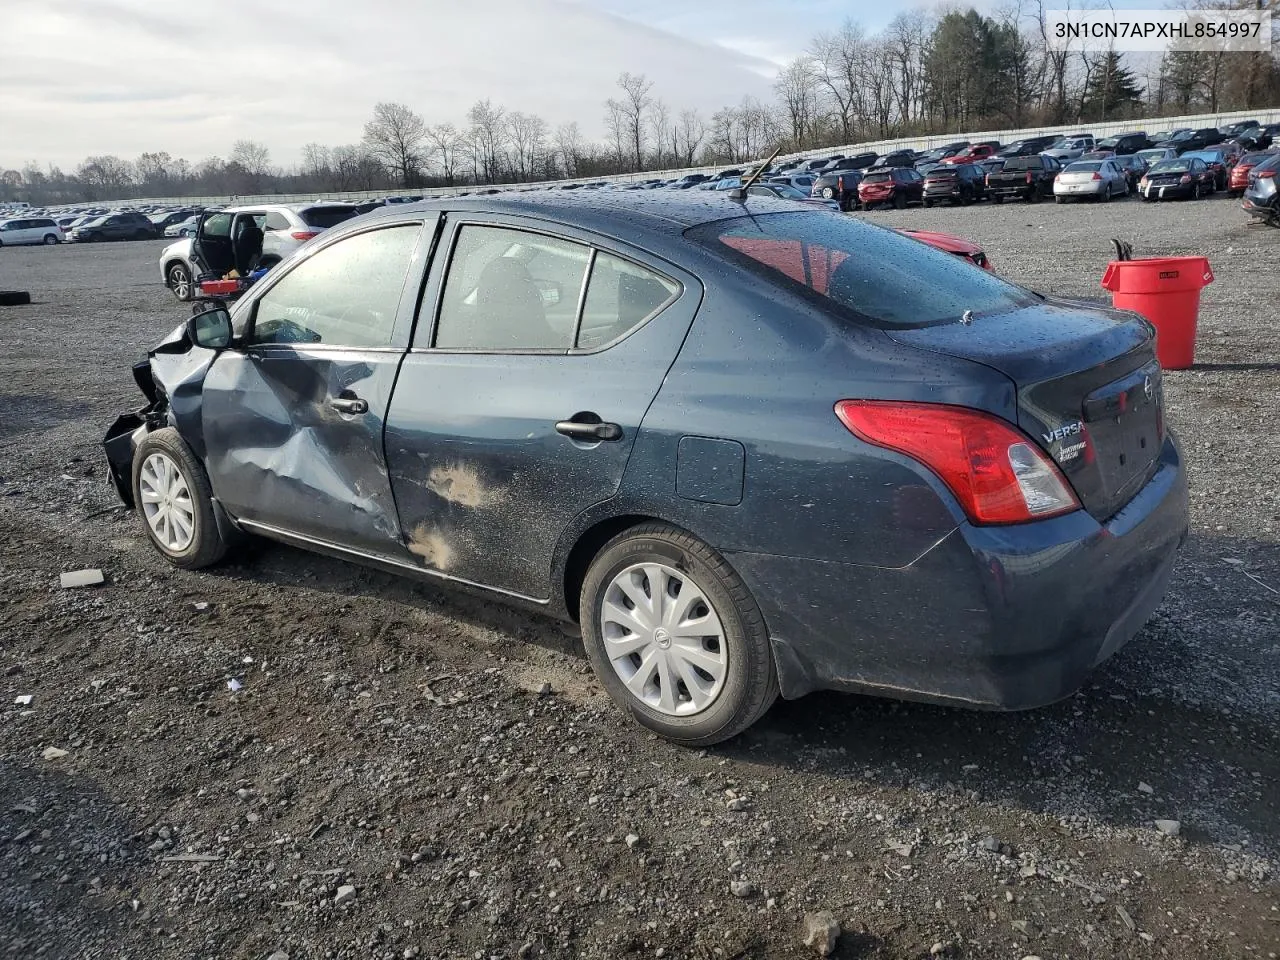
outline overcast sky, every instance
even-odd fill
[[[588,136],[600,136],[605,101],[619,72],[644,73],[655,82],[654,92],[676,110],[694,105],[707,112],[749,94],[768,98],[776,66],[802,50],[816,31],[852,15],[875,29],[900,9],[864,0],[568,0],[220,0],[216,3],[161,3],[154,0],[3,0],[5,47],[0,69],[0,169],[34,161],[72,168],[89,153],[112,153],[131,159],[143,151],[163,151],[192,160],[229,153],[232,141],[244,137],[266,143],[276,164],[294,164],[307,141],[333,145],[357,141],[376,101],[390,100],[408,103],[430,122],[460,121],[478,98],[544,116],[551,124],[577,119]]]

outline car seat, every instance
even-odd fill
[[[501,256],[484,267],[477,285],[475,333],[488,345],[500,348],[568,348],[567,337],[557,334],[547,321],[542,297],[526,267],[517,260]]]
[[[262,255],[264,232],[251,220],[247,220],[237,235],[233,247],[233,253],[235,269],[242,276],[247,276],[255,270]]]

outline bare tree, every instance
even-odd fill
[[[545,152],[546,132],[546,122],[540,117],[513,110],[507,117],[507,131],[512,150],[513,166],[517,181],[526,182],[531,179]]]
[[[423,161],[422,150],[427,127],[421,116],[404,104],[382,101],[375,106],[373,117],[364,127],[363,141],[367,154],[382,162],[402,187],[412,187],[418,179]]]
[[[623,92],[623,96],[616,100],[611,98],[607,102],[608,113],[607,122],[612,130],[619,125],[625,134],[633,171],[643,170],[643,157],[645,141],[646,112],[652,103],[650,94],[653,84],[643,74],[633,75],[624,71],[618,78],[617,85]],[[621,149],[618,156],[621,160]]]
[[[847,19],[837,34],[821,34],[812,41],[811,50],[817,81],[831,105],[843,144],[852,141],[861,99],[859,54],[865,38],[862,27]]]
[[[255,141],[243,139],[234,142],[230,157],[230,161],[239,165],[252,177],[261,177],[269,171],[270,163],[270,154],[267,146]]]
[[[706,125],[696,108],[682,111],[673,133],[673,143],[678,165],[691,166],[706,137]]]
[[[426,138],[431,158],[440,169],[442,177],[447,185],[454,185],[462,152],[465,148],[465,138],[452,123],[442,123],[427,127]]]
[[[504,108],[495,106],[488,100],[476,101],[467,114],[470,125],[470,138],[473,155],[473,171],[477,179],[490,183],[497,183],[501,172],[501,163],[507,142],[507,131]]]
[[[801,150],[807,145],[809,136],[816,122],[818,90],[812,57],[802,54],[780,71],[773,86],[789,125],[789,138],[794,147]]]
[[[581,159],[584,151],[584,141],[579,126],[576,122],[563,123],[556,129],[555,136],[556,152],[565,175],[571,177],[578,177]]]
[[[674,149],[668,152],[668,146],[671,141],[673,131],[670,112],[664,101],[659,99],[654,101],[650,111],[649,124],[653,139],[654,145],[652,160],[654,169],[661,169],[667,164],[668,158],[673,157]]]

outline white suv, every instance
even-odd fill
[[[223,277],[234,271],[241,276],[247,276],[257,270],[274,266],[306,242],[325,230],[357,215],[359,210],[351,204],[332,202],[317,202],[309,204],[263,205],[236,207],[204,214],[200,217],[193,236],[170,245],[162,252],[159,262],[163,282],[179,300],[187,301],[198,295],[198,281]]]
[[[63,242],[65,238],[63,230],[53,219],[45,217],[17,218],[0,221],[0,246],[29,245],[47,244],[52,245]]]

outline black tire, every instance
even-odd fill
[[[901,210],[906,208],[909,203],[905,194],[899,192],[895,194],[893,201],[893,206],[897,209]]]
[[[1099,196],[1098,201],[1104,203],[1109,203],[1113,197],[1113,192],[1110,183],[1108,183],[1105,188]]]
[[[133,240],[140,241],[152,239],[151,235],[147,232],[143,230],[139,230],[134,233]]]
[[[828,186],[823,188],[821,192],[821,198],[830,200],[834,198],[835,192],[832,187]]]
[[[56,234],[46,234],[43,239],[43,243],[46,245],[57,245],[60,241]]]
[[[923,205],[926,209],[931,208],[933,204],[933,200],[927,198],[922,201]]]
[[[716,551],[690,534],[663,523],[653,522],[634,527],[608,542],[594,558],[583,583],[580,602],[580,619],[584,644],[597,677],[617,704],[629,711],[640,724],[667,739],[688,746],[704,746],[727,740],[751,726],[768,710],[778,695],[778,683],[769,638],[762,614],[743,580]],[[618,674],[605,651],[600,612],[608,588],[618,574],[632,565],[657,561],[686,574],[707,597],[720,619],[728,661],[723,688],[713,702],[701,712],[686,716],[664,714],[634,697]]]
[[[183,569],[198,569],[210,566],[224,558],[229,547],[218,528],[214,513],[211,487],[204,469],[174,428],[162,428],[146,435],[135,452],[132,473],[132,488],[137,512],[145,532],[158,551],[172,564]],[[190,544],[183,550],[172,550],[157,539],[145,517],[140,486],[140,477],[144,463],[154,453],[163,454],[177,467],[189,493],[194,515],[193,532]]]
[[[183,264],[177,263],[170,266],[166,272],[166,284],[177,299],[182,302],[189,302],[194,297],[194,285],[189,269]]]
[[[1054,199],[1056,204],[1063,204],[1066,202],[1066,198],[1062,196],[1055,195]]]
[[[1193,189],[1191,195],[1191,200],[1198,200],[1202,198],[1201,184],[1198,182],[1193,185]]]
[[[31,298],[29,292],[25,291],[0,290],[0,306],[13,306],[26,305],[31,303]]]
[[[992,200],[993,204],[997,205],[1001,205],[1004,199],[1002,195],[993,195]]]

